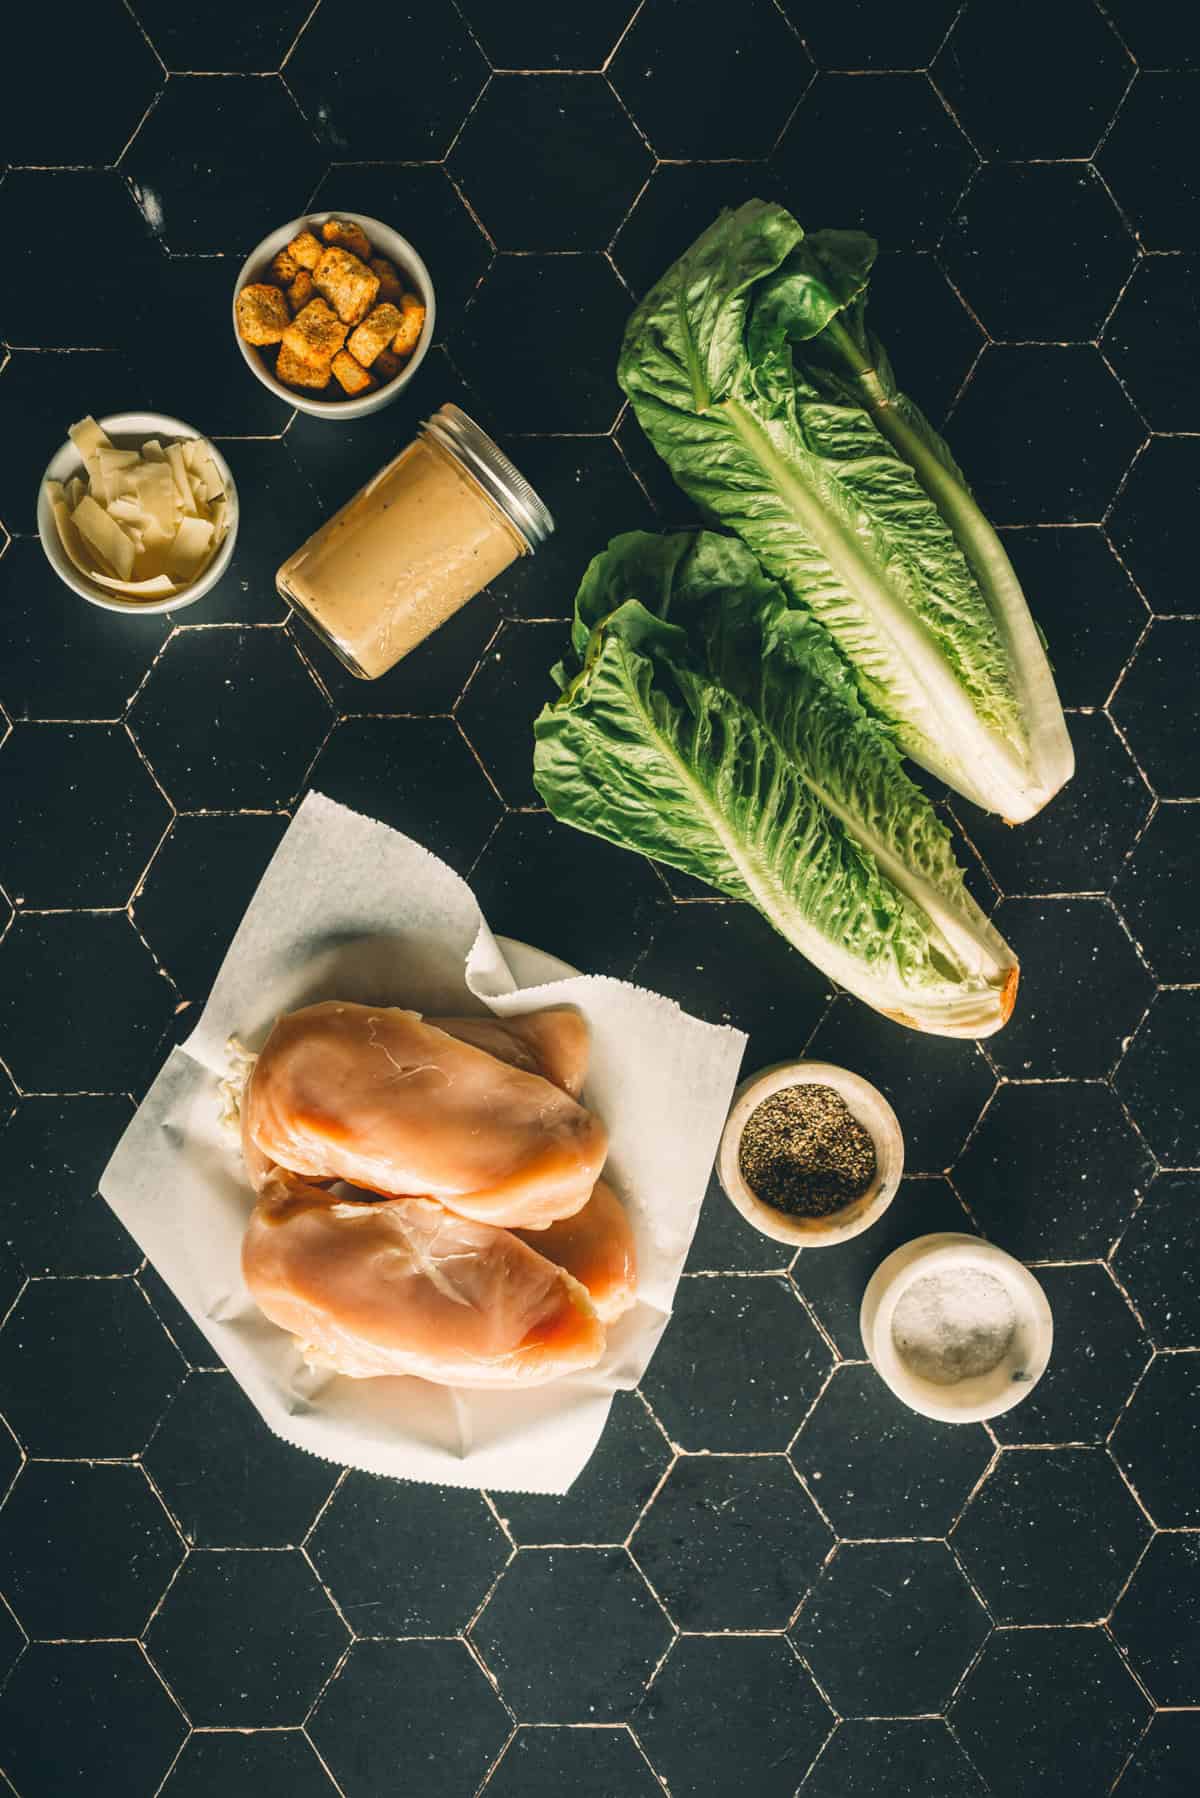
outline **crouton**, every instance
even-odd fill
[[[274,369],[277,379],[290,386],[319,390],[329,386],[331,377],[331,362],[318,364],[294,355],[285,342],[281,343]]]
[[[358,325],[375,302],[380,280],[359,257],[335,245],[325,250],[312,276],[318,292],[331,304],[340,319],[349,326]]]
[[[334,357],[331,364],[332,373],[348,395],[353,396],[370,390],[376,387],[377,383],[371,373],[351,354],[345,350],[341,350]]]
[[[302,232],[287,245],[287,251],[297,265],[311,271],[315,269],[323,253],[324,246],[312,232],[306,230]]]
[[[402,321],[389,347],[401,358],[411,355],[419,340],[425,323],[426,309],[418,296],[406,291],[402,296],[400,306]]]
[[[372,374],[382,383],[389,381],[399,372],[401,365],[400,359],[393,354],[388,348],[378,353],[371,366]]]
[[[322,298],[316,298],[309,302],[290,322],[282,337],[282,343],[291,355],[314,366],[328,365],[334,356],[344,345],[348,327],[339,320]]]
[[[346,346],[350,353],[365,367],[370,367],[380,352],[388,348],[391,341],[403,325],[403,315],[394,305],[383,303],[374,307],[350,335]]]
[[[267,284],[254,283],[243,287],[237,295],[236,307],[239,333],[246,342],[260,346],[280,342],[290,322],[288,311],[283,295],[278,288]]]
[[[327,244],[341,247],[357,256],[365,262],[369,260],[372,246],[362,229],[355,223],[334,219],[327,219],[322,225],[321,230],[322,236]]]
[[[300,265],[286,248],[277,253],[272,259],[269,268],[270,278],[275,284],[286,287],[294,280]]]
[[[301,310],[314,298],[316,291],[310,271],[301,267],[287,289],[287,301],[292,313],[295,314]]]
[[[379,300],[395,303],[399,301],[404,291],[403,284],[394,264],[385,257],[371,257],[368,265],[378,277],[380,283],[378,295]]]

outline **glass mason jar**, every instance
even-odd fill
[[[520,556],[533,553],[554,528],[553,516],[527,481],[486,433],[456,405],[446,404],[419,428],[416,437],[284,563],[277,573],[277,590],[354,675],[367,680],[381,676]]]

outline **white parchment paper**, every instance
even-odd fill
[[[194,1032],[161,1070],[106,1169],[99,1189],[277,1435],[303,1450],[376,1473],[466,1486],[553,1493],[565,1492],[599,1441],[614,1391],[638,1384],[668,1319],[745,1047],[743,1033],[694,1020],[670,1000],[615,979],[585,975],[520,989],[465,882],[417,842],[312,793],[299,809],[247,910]],[[610,1329],[607,1351],[597,1367],[530,1391],[475,1392],[437,1386],[414,1378],[351,1379],[306,1367],[291,1338],[263,1318],[240,1279],[240,1243],[253,1203],[235,1142],[221,1122],[220,1082],[229,1075],[228,1039],[259,1049],[279,1013],[326,998],[408,1006],[425,1013],[515,1015],[562,1002],[579,1007],[591,1027],[592,1057],[584,1098],[610,1128],[608,1177],[632,1214],[639,1265],[639,1302]]]

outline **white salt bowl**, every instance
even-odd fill
[[[878,1374],[897,1397],[911,1409],[935,1420],[953,1423],[977,1422],[999,1415],[1020,1403],[1033,1389],[1048,1365],[1053,1339],[1053,1319],[1045,1293],[1030,1271],[1000,1248],[965,1234],[933,1233],[905,1243],[882,1262],[867,1285],[860,1311],[860,1330],[867,1353]],[[972,1272],[988,1275],[1002,1287],[1012,1306],[1015,1325],[1008,1347],[991,1370],[947,1385],[924,1377],[900,1351],[893,1336],[897,1307],[916,1283],[928,1277]]]

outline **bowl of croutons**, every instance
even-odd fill
[[[234,329],[240,351],[258,380],[287,402],[313,416],[349,419],[377,410],[399,395],[421,363],[432,339],[435,314],[434,291],[426,264],[404,237],[381,221],[352,212],[302,216],[268,235],[244,263],[236,283],[233,304]]]

